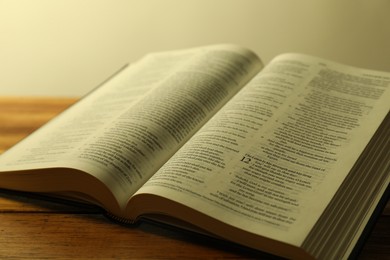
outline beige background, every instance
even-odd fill
[[[319,56],[362,67],[390,71],[390,0],[192,0],[140,0],[136,1],[100,0],[0,0],[0,95],[80,96],[87,92],[124,64],[135,60],[148,52],[190,47],[194,46],[226,42],[239,44],[254,49],[266,63],[275,55],[285,52],[300,52]]]

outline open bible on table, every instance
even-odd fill
[[[365,228],[388,192],[389,178],[389,143],[390,73],[356,68],[301,54],[284,54],[276,57],[265,67],[256,54],[245,48],[233,45],[216,45],[191,49],[151,54],[122,70],[75,104],[0,156],[0,188],[41,193],[95,204],[103,208],[116,220],[132,223],[145,218],[164,222],[224,239],[252,248],[288,258],[306,258],[335,259],[346,258],[353,252]]]

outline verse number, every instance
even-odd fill
[[[249,164],[249,163],[251,160],[252,159],[246,156],[242,156],[244,157],[240,160],[243,162],[247,164]]]

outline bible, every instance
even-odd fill
[[[390,147],[389,143],[390,73],[357,68],[316,57],[296,53],[280,54],[265,66],[253,51],[236,45],[222,44],[167,52],[153,53],[124,68],[58,116],[0,155],[0,188],[4,189],[36,193],[94,204],[104,209],[111,218],[126,223],[148,220],[160,222],[230,241],[257,250],[288,258],[299,259],[342,259],[350,256],[381,201],[388,196]]]

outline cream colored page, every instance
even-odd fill
[[[228,45],[224,45],[151,55],[130,68],[33,135],[0,157],[1,171],[36,168],[55,167],[72,167],[86,171],[105,181],[122,202],[154,173],[188,138],[197,129],[224,103],[242,87],[260,68],[261,63],[255,55],[245,49]]]
[[[7,151],[0,156],[0,172],[55,167],[67,167],[76,168],[92,173],[102,180],[106,179],[102,168],[75,160],[79,149],[85,142],[108,124],[149,92],[159,82],[163,80],[195,54],[195,50],[164,54],[155,54],[147,56],[140,61],[128,67],[63,113]],[[116,195],[125,199],[122,191]]]
[[[354,69],[307,56],[293,55],[285,55],[277,58],[256,77],[188,142],[139,192],[160,194],[241,229],[296,245],[300,245],[348,172],[373,133],[389,110],[390,88],[390,74]]]
[[[94,166],[103,168],[117,184],[116,189],[121,190],[129,196],[136,191],[228,100],[259,70],[260,62],[254,54],[243,49],[231,46],[204,48],[189,61],[184,64],[174,73],[158,84],[152,91],[133,106],[122,114],[81,147],[77,156],[78,160],[92,162]]]
[[[150,91],[158,81],[163,79],[184,62],[180,58],[187,59],[187,55],[179,56],[179,60],[171,57],[154,57],[150,56],[135,64],[125,69],[91,94],[60,115],[43,127],[15,146],[10,149],[0,157],[2,171],[23,168],[47,167],[43,164],[63,161],[66,155],[70,154],[83,143],[85,139],[92,135],[105,125],[131,106],[137,100]]]

